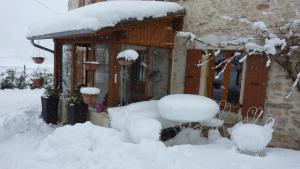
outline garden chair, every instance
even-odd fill
[[[226,137],[228,136],[226,132],[224,124],[226,119],[226,112],[230,112],[231,110],[231,104],[225,101],[226,100],[221,100],[219,103],[220,110],[218,114],[217,114],[215,118],[208,120],[200,122],[201,126],[208,127],[212,129],[214,129],[221,128],[224,135]]]

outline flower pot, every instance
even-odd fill
[[[96,63],[91,62],[91,63],[88,62],[83,64],[85,64],[85,69],[88,71],[95,71],[96,70],[98,65],[100,64],[98,63],[94,62]]]
[[[59,98],[57,97],[43,97],[42,95],[41,99],[42,103],[42,112],[41,114],[43,119],[46,123],[57,124],[58,118],[58,106]]]
[[[87,121],[88,107],[86,104],[82,103],[77,103],[79,104],[69,104],[67,108],[67,110],[68,124],[69,124],[73,125],[77,123],[83,123]]]
[[[98,95],[84,94],[82,94],[83,98],[83,102],[86,104],[94,106],[95,104],[96,106],[97,97]]]
[[[42,64],[43,63],[45,58],[41,57],[32,57],[33,61],[37,64]]]
[[[124,58],[120,58],[119,57],[118,62],[121,66],[127,66],[131,64],[133,62],[129,60],[127,60]]]
[[[42,78],[38,78],[36,79],[32,79],[33,86],[39,88],[41,88],[43,85],[44,79]]]

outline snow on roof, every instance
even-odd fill
[[[55,16],[51,18],[46,18],[41,22],[30,26],[27,36],[28,39],[38,39],[39,36],[43,36],[51,39],[54,36],[52,35],[61,36],[72,32],[72,35],[77,34],[88,33],[92,33],[105,27],[111,27],[123,21],[136,20],[142,20],[146,18],[156,18],[166,16],[170,13],[175,13],[184,10],[184,8],[177,4],[172,2],[150,1],[108,1],[104,2],[101,2],[86,6],[70,11],[66,14],[61,16]]]

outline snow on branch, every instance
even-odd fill
[[[178,31],[176,35],[177,37],[186,38],[186,39],[192,41],[190,42],[195,42],[195,41],[202,44],[213,47],[214,48],[215,48],[217,47],[213,45],[200,39],[201,38],[197,38],[196,35],[190,32],[186,32]]]
[[[256,34],[264,39],[263,44],[258,44],[253,41],[255,37],[242,37],[238,39],[220,42],[219,42],[217,47],[204,40],[196,37],[196,35],[190,32],[177,32],[177,36],[180,37],[185,38],[191,41],[203,44],[207,46],[213,47],[215,50],[208,54],[206,51],[206,56],[213,54],[215,55],[212,57],[207,57],[207,60],[205,61],[200,60],[197,65],[198,67],[202,66],[206,64],[210,61],[215,58],[221,53],[221,49],[230,46],[237,46],[239,45],[244,46],[241,52],[236,53],[231,57],[224,60],[214,68],[217,68],[225,64],[223,68],[214,78],[219,78],[221,74],[223,74],[227,66],[233,59],[233,58],[238,57],[240,63],[245,61],[249,56],[254,55],[261,55],[267,57],[266,67],[270,67],[272,60],[276,60],[278,56],[284,56],[288,60],[293,50],[297,49],[300,45],[300,43],[294,42],[291,38],[300,38],[300,33],[297,33],[297,31],[300,26],[300,19],[292,21],[279,28],[279,33],[277,29],[277,34],[274,33],[274,30],[272,30],[262,21],[256,21],[252,23],[248,20],[243,17],[240,22],[246,23],[251,25],[252,29]],[[299,83],[300,79],[300,74],[298,74],[290,92],[286,97],[288,98],[292,93],[293,88]],[[231,21],[232,19],[225,16],[221,18]]]
[[[293,84],[289,92],[286,97],[287,100],[291,95],[292,95],[294,87],[295,88],[296,87],[300,80],[300,71],[297,75],[296,79]]]

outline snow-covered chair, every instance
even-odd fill
[[[262,108],[261,107],[257,107],[254,106],[250,107],[247,111],[246,117],[243,120],[244,123],[255,123],[253,124],[257,123],[260,118],[262,118],[263,112],[264,112]]]
[[[275,117],[269,117],[265,124],[262,126],[263,125],[258,125],[254,123],[244,123],[242,122],[238,123],[233,127],[229,129],[228,130],[231,137],[231,139],[237,147],[238,150],[243,153],[254,155],[263,155],[265,147],[268,145],[272,138],[273,126],[275,121]]]
[[[227,102],[224,100],[223,100],[219,102],[220,111],[219,112],[216,116],[216,117],[211,119],[200,122],[201,126],[209,127],[213,129],[221,128],[225,137],[227,137],[226,131],[224,125],[226,117],[226,112],[230,112],[231,110],[231,104]]]

